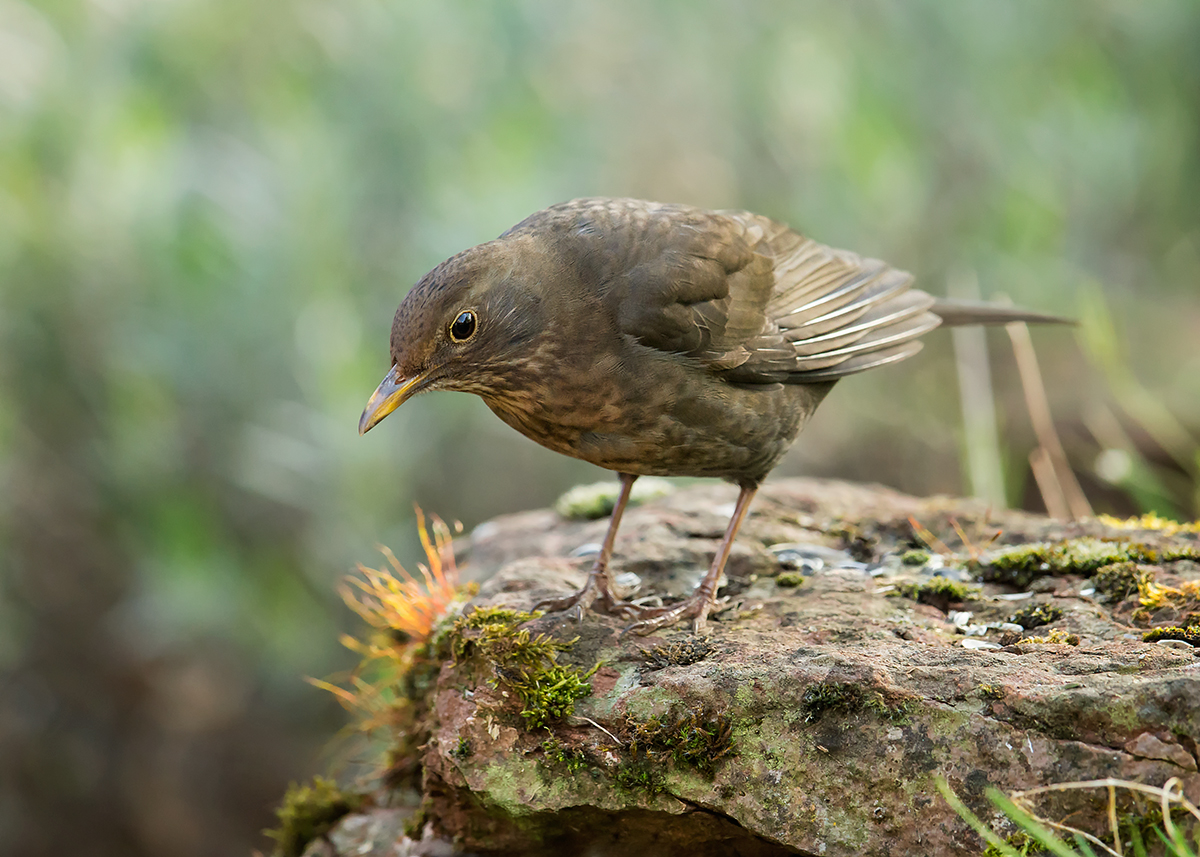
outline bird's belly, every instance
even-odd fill
[[[721,477],[740,483],[759,483],[785,452],[832,384],[735,386],[708,375],[676,373],[676,377],[659,375],[646,379],[593,378],[591,384],[560,387],[552,394],[519,403],[488,401],[489,406],[502,419],[528,437],[553,450],[619,472],[640,475]]]

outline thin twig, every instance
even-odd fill
[[[1055,427],[1041,375],[1027,325],[1022,322],[1012,322],[1005,326],[1011,340],[1032,424],[1040,445],[1045,451],[1052,466],[1053,477],[1058,483],[1070,512],[1068,517],[1075,519],[1089,517],[1094,513],[1070,467]]]

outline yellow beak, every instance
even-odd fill
[[[370,398],[360,418],[359,425],[359,435],[364,434],[391,413],[415,393],[418,385],[425,375],[419,374],[411,378],[402,378],[399,374],[397,368],[393,366]]]

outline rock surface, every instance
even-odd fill
[[[683,627],[646,637],[620,636],[621,620],[591,613],[580,625],[553,614],[526,623],[529,631],[576,642],[558,661],[597,670],[573,714],[538,730],[527,729],[502,678],[480,664],[446,662],[440,666],[421,734],[421,819],[435,842],[352,846],[345,828],[388,829],[378,816],[350,816],[317,853],[444,853],[448,840],[462,853],[510,854],[979,855],[982,844],[936,792],[935,777],[944,777],[963,800],[1004,835],[1011,831],[982,795],[989,784],[1009,791],[1068,781],[1115,777],[1158,785],[1178,776],[1192,802],[1200,801],[1200,650],[1180,641],[1142,642],[1149,626],[1200,624],[1200,605],[1193,600],[1200,564],[1182,557],[1200,550],[1197,534],[1110,528],[1095,520],[1069,525],[1022,513],[992,513],[974,501],[912,498],[883,488],[813,480],[769,482],[759,494],[727,566],[729,603],[700,643]],[[465,556],[467,568],[485,583],[471,605],[529,610],[535,602],[581,584],[588,560],[569,555],[601,539],[608,520],[571,522],[548,510],[498,518],[475,531]],[[688,593],[708,565],[737,493],[730,486],[702,484],[628,511],[617,542],[614,569],[639,576],[643,592],[671,597]],[[1136,545],[1137,571],[1181,596],[1147,610],[1133,590],[1125,600],[1106,604],[1094,593],[1087,562],[1003,573],[989,561],[1008,546],[1086,537],[1103,546]],[[1101,830],[1106,794],[1073,790],[1039,803],[1043,816]],[[990,582],[914,600],[898,593],[939,573],[966,582],[971,558]],[[913,521],[953,548],[954,556],[918,553]],[[1015,617],[1046,625],[1022,632],[1010,621]]]

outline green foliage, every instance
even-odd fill
[[[683,640],[662,644],[644,652],[648,666],[659,669],[674,665],[686,666],[703,660],[712,650],[712,645],[706,637],[689,636]]]
[[[806,723],[814,723],[826,716],[848,717],[863,712],[895,722],[904,721],[912,702],[904,699],[890,699],[879,690],[852,683],[826,681],[807,687],[801,701],[801,709]]]
[[[775,576],[775,581],[778,586],[783,587],[795,588],[803,585],[806,579],[803,574],[793,571],[784,571]]]
[[[572,713],[576,701],[591,694],[590,678],[599,667],[599,663],[585,672],[577,667],[557,663],[557,653],[569,650],[576,640],[559,641],[540,633],[535,636],[519,626],[538,615],[500,608],[480,608],[458,619],[450,636],[450,649],[457,663],[473,659],[494,669],[497,682],[516,693],[523,706],[520,713],[528,729],[541,728]]]
[[[362,795],[342,791],[335,782],[319,776],[314,778],[310,785],[290,784],[280,807],[276,811],[279,827],[265,832],[276,842],[274,857],[300,857],[310,842],[326,834],[341,817],[357,809],[363,802]]]
[[[610,515],[614,508],[620,491],[620,483],[612,481],[575,486],[558,498],[554,505],[555,510],[564,517],[573,520],[594,520]],[[642,477],[633,485],[627,507],[633,507],[670,494],[674,489],[673,484],[664,479],[653,477]]]
[[[897,592],[904,597],[935,606],[945,612],[951,604],[971,600],[980,597],[980,588],[951,580],[941,575],[936,575],[930,579],[919,583],[911,582],[900,582],[896,588]]]
[[[1098,594],[1110,601],[1120,601],[1137,594],[1145,584],[1153,579],[1152,573],[1134,562],[1119,562],[1103,566],[1097,570],[1092,580],[1092,584]]]
[[[666,786],[666,779],[662,772],[650,762],[644,759],[637,759],[620,765],[613,776],[618,788],[630,792],[643,792],[651,796],[665,792]]]
[[[1063,616],[1063,608],[1048,604],[1030,605],[1019,610],[1010,616],[1009,621],[1019,625],[1028,630],[1055,622]]]
[[[718,763],[732,751],[732,723],[725,715],[688,712],[676,712],[671,714],[653,716],[643,720],[632,720],[627,724],[631,733],[628,748],[632,758],[661,763],[669,758],[677,765],[690,767],[708,776],[712,775]]]
[[[1186,628],[1174,626],[1160,627],[1149,630],[1143,634],[1143,642],[1155,642],[1161,640],[1182,640],[1200,648],[1200,625],[1193,625]]]
[[[1094,857],[1101,848],[1096,840],[1089,842],[1082,832],[1070,828],[1073,844],[1069,844],[1039,819],[1020,807],[998,789],[990,787],[985,791],[986,798],[1018,827],[1020,831],[1003,840],[970,810],[955,794],[945,779],[939,776],[934,782],[949,806],[987,843],[982,857],[1041,857],[1048,854],[1057,857]],[[1164,857],[1197,857],[1200,850],[1200,817],[1194,817],[1195,808],[1190,806],[1191,816],[1182,805],[1160,810],[1160,803],[1150,804],[1144,815],[1123,814],[1116,822],[1110,835],[1117,835],[1131,847],[1134,857],[1147,857],[1146,837],[1149,833],[1161,843]],[[1192,823],[1191,843],[1180,826],[1187,821]],[[1139,784],[1115,782],[1109,787],[1142,788]],[[1068,787],[1087,784],[1063,784]]]
[[[1184,545],[1161,547],[1125,540],[1105,540],[1088,537],[1068,540],[1057,543],[1041,543],[1000,551],[988,557],[984,569],[984,579],[1007,583],[1020,587],[1026,586],[1038,577],[1067,573],[1090,574],[1110,565],[1127,562],[1153,564],[1187,558],[1191,559],[1200,558],[1200,550]]]
[[[580,749],[570,748],[553,738],[548,738],[542,742],[541,746],[547,762],[553,766],[561,766],[570,773],[576,773],[594,766],[595,762],[588,753]]]
[[[901,564],[911,566],[922,566],[929,562],[931,556],[928,551],[919,549],[910,549],[901,555]]]
[[[449,755],[455,759],[464,760],[473,756],[473,749],[469,740],[464,736],[460,736],[455,745],[450,751]]]

